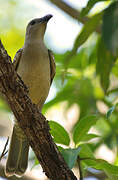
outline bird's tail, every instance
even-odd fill
[[[26,170],[27,169],[28,161],[29,144],[25,135],[22,130],[21,130],[17,124],[15,124],[13,129],[12,136],[10,144],[10,150],[9,148],[8,158],[7,160],[5,172],[6,176],[14,176],[12,175],[22,176]]]

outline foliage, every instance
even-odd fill
[[[118,153],[116,153],[115,159],[112,164],[102,159],[96,159],[95,152],[104,144],[112,151],[118,147],[118,110],[117,105],[118,87],[118,63],[117,59],[118,55],[118,21],[117,23],[118,15],[118,1],[109,1],[109,7],[107,2],[106,7],[90,17],[88,21],[83,26],[76,38],[72,50],[64,53],[55,53],[55,58],[57,66],[54,84],[56,90],[56,94],[54,98],[45,104],[43,112],[60,105],[62,102],[66,102],[65,112],[75,103],[80,111],[80,115],[78,116],[78,120],[69,133],[59,124],[53,121],[49,121],[50,131],[55,141],[58,145],[58,147],[69,167],[72,168],[77,165],[78,161],[80,161],[83,173],[88,172],[90,167],[104,172],[109,179],[112,180],[118,179]],[[18,30],[17,26],[7,32],[7,37],[5,40],[6,49],[10,52],[13,57],[17,47],[19,48],[23,42],[22,30]],[[89,0],[85,8],[82,9],[81,13],[81,17],[85,17],[97,3],[104,0]],[[0,108],[3,109],[7,108],[0,100]],[[99,105],[100,101],[105,106],[105,110],[103,112],[102,106]],[[93,127],[96,133],[90,131]],[[4,39],[3,34],[0,38]]]
[[[70,143],[70,139],[68,134],[64,128],[59,124],[53,121],[49,121],[50,129],[51,127],[50,133],[51,133],[53,137],[55,142],[58,143],[65,145],[67,145],[67,147]]]
[[[98,43],[97,59],[96,68],[96,72],[100,75],[100,79],[101,85],[105,93],[106,93],[107,90],[109,86],[109,79],[110,73],[114,64],[116,60],[116,57],[115,57],[109,52],[105,46],[103,39],[101,38]]]
[[[95,116],[89,116],[85,117],[79,120],[79,121],[74,130],[73,135],[73,140],[75,144],[76,145],[80,143],[82,141],[87,140],[88,137],[89,141],[91,139],[96,137],[96,136],[92,134],[88,134],[88,132],[91,126],[92,126],[96,123],[97,119],[97,117]]]
[[[117,26],[117,20],[118,16],[116,12],[118,12],[118,2],[113,2],[104,10],[90,18],[90,19],[83,27],[81,31],[78,35],[73,46],[72,51],[68,52],[64,54],[56,54],[55,58],[59,64],[57,67],[57,75],[55,84],[58,90],[55,98],[46,104],[45,110],[50,107],[66,100],[69,108],[73,103],[77,103],[80,109],[80,117],[78,122],[75,126],[72,132],[72,140],[75,144],[75,148],[63,148],[59,148],[66,161],[71,168],[73,167],[76,161],[78,161],[78,155],[84,171],[91,167],[103,171],[109,179],[118,179],[118,167],[114,164],[115,165],[110,164],[106,161],[101,159],[96,159],[94,155],[95,151],[104,143],[112,150],[118,145],[117,140],[118,136],[117,129],[118,124],[117,117],[118,113],[117,109],[117,105],[114,104],[117,98],[117,85],[111,85],[112,79],[117,77],[116,73],[114,73],[113,69],[117,70],[117,45],[118,47],[117,34],[118,29]],[[81,15],[83,16],[89,12],[90,10],[98,1],[93,1],[89,0],[87,7],[83,10]],[[109,110],[105,114],[100,111],[96,105],[98,101],[102,102],[106,105]],[[99,133],[99,135],[89,133],[90,128],[94,126]],[[100,34],[93,34],[101,25],[102,27]],[[65,82],[62,88],[60,88],[61,79]],[[95,41],[93,43],[90,39],[90,36],[95,37]],[[90,74],[86,75],[87,69],[88,71],[92,70],[93,72]],[[94,138],[97,138],[97,141],[90,141]],[[92,114],[98,112],[96,115]],[[100,88],[99,83],[101,86]]]
[[[106,1],[110,1],[108,0],[89,0],[85,8],[83,8],[81,12],[81,16],[83,16],[87,15],[90,11],[95,5],[96,3]]]
[[[111,52],[113,54],[116,56],[118,55],[118,46],[117,42],[118,36],[118,24],[117,20],[118,14],[117,9],[118,11],[118,3],[116,2],[115,2],[112,4],[105,10],[103,18],[103,29],[102,34],[105,44],[107,47]],[[110,22],[110,26],[109,24]]]

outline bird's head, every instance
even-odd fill
[[[52,17],[52,15],[48,14],[50,15],[47,15],[41,18],[37,18],[30,21],[27,26],[26,31],[26,39],[30,39],[28,38],[33,39],[37,39],[41,38],[43,39],[47,24],[47,23]]]

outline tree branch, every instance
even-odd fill
[[[75,19],[79,21],[78,22],[82,23],[83,24],[84,24],[88,21],[91,19],[88,17],[81,17],[80,13],[81,12],[76,9],[72,7],[66,3],[62,0],[48,0],[55,5],[69,15]],[[95,31],[98,33],[101,33],[101,26],[98,26]]]
[[[62,0],[49,0],[50,2],[54,4],[59,8],[75,19],[84,24],[85,22],[89,20],[89,18],[87,17],[82,17],[81,19],[80,12],[78,10],[72,7],[66,3]]]
[[[4,48],[0,40],[0,90],[4,95],[10,107],[18,121],[19,125],[27,136],[29,143],[34,151],[43,169],[43,170],[48,178],[54,180],[77,180],[72,171],[69,169],[64,160],[53,141],[51,136],[49,132],[50,129],[48,123],[45,118],[39,111],[36,105],[32,103],[29,97],[28,96],[28,90],[27,88],[19,76],[15,71],[10,58]]]

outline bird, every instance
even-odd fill
[[[25,40],[24,44],[22,48],[18,50],[14,58],[13,63],[15,69],[28,88],[29,90],[29,96],[34,104],[36,104],[40,112],[42,111],[42,108],[48,95],[50,88],[51,85],[56,72],[56,67],[54,58],[53,54],[51,50],[47,49],[44,43],[44,37],[48,21],[52,18],[52,14],[49,14],[45,16],[40,18],[36,18],[30,21],[27,26],[26,29]],[[26,136],[19,126],[17,119],[14,118],[14,124],[8,155],[5,171],[6,176],[11,176],[15,175],[18,176],[22,176],[25,172],[27,168],[28,162],[29,143]]]

